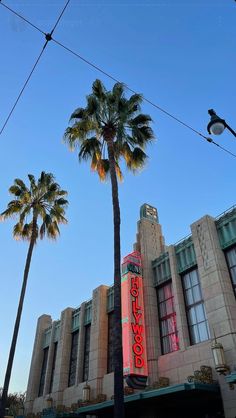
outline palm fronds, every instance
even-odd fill
[[[35,242],[40,234],[41,240],[45,235],[54,240],[59,234],[59,223],[67,223],[65,216],[65,209],[68,203],[68,201],[64,198],[67,196],[67,192],[61,189],[58,183],[56,183],[53,174],[42,171],[37,182],[32,174],[28,175],[30,185],[29,189],[21,179],[15,179],[13,185],[9,188],[9,192],[14,196],[14,200],[9,202],[5,211],[1,213],[1,219],[4,220],[11,217],[17,217],[18,221],[13,228],[13,235],[16,239],[31,240],[33,232],[34,234]]]
[[[143,96],[136,93],[127,98],[125,96],[125,85],[121,83],[115,83],[111,91],[107,91],[101,80],[95,80],[92,86],[92,93],[87,96],[87,104],[85,108],[80,107],[73,112],[71,118],[72,125],[67,128],[64,135],[64,140],[69,146],[71,150],[79,149],[78,156],[80,161],[91,160],[91,169],[97,172],[101,180],[106,180],[109,170],[109,162],[104,156],[104,142],[107,146],[107,138],[111,138],[113,144],[113,148],[116,165],[116,172],[119,179],[123,179],[119,164],[120,158],[123,157],[129,170],[135,171],[141,169],[145,163],[146,159],[145,149],[147,144],[154,140],[154,133],[150,125],[152,120],[149,115],[140,113]]]

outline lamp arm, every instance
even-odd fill
[[[236,133],[224,120],[225,124],[225,126],[236,138]]]

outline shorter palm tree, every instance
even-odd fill
[[[17,239],[21,239],[29,241],[29,245],[24,272],[22,287],[18,307],[8,361],[2,393],[0,401],[0,418],[4,417],[8,391],[12,368],[16,346],[23,304],[33,250],[38,238],[43,239],[45,235],[51,239],[56,239],[60,232],[58,224],[63,223],[67,223],[65,216],[65,208],[69,202],[65,198],[67,192],[60,189],[60,187],[55,181],[54,176],[50,173],[42,172],[36,183],[34,175],[28,174],[30,185],[29,189],[21,179],[15,179],[13,185],[9,188],[9,192],[14,196],[14,200],[10,201],[6,209],[1,215],[2,220],[12,217],[18,216],[18,221],[13,229],[13,236]]]

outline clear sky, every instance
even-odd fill
[[[91,297],[92,290],[101,284],[113,284],[113,233],[110,183],[102,184],[87,164],[79,165],[77,155],[69,152],[62,139],[70,115],[75,108],[85,104],[85,96],[90,93],[92,82],[99,77],[109,89],[114,83],[52,42],[46,48],[41,60],[0,139],[0,213],[11,198],[7,190],[16,177],[26,180],[26,174],[31,173],[38,177],[42,170],[52,172],[63,189],[68,190],[70,205],[67,212],[69,224],[61,227],[61,236],[56,243],[45,241],[38,243],[33,255],[14,365],[10,387],[10,391],[24,391],[26,388],[37,318],[44,313],[52,314],[53,319],[58,319],[62,310],[67,306],[76,307]],[[236,60],[236,3],[232,0],[170,0],[86,1],[72,0],[54,34],[55,38],[105,70],[137,91],[205,134],[208,121],[207,109],[213,108],[236,130],[235,104],[236,92],[235,76]],[[148,150],[149,162],[141,174],[134,176],[127,172],[120,188],[122,256],[131,251],[135,237],[140,205],[146,202],[157,207],[167,245],[173,243],[190,233],[189,225],[206,213],[216,216],[236,203],[235,188],[236,159],[210,144],[146,103],[142,109],[151,115],[157,140]],[[0,5],[0,128],[3,123],[38,55],[44,42],[43,36]],[[1,262],[0,267],[0,386],[2,385],[16,312],[27,250],[27,243],[17,242],[12,239],[13,222],[0,223]],[[61,0],[2,0],[24,16],[49,33],[65,2]],[[225,131],[222,136],[214,139],[236,154],[236,140]]]

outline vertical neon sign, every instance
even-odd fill
[[[121,286],[122,298],[122,324],[123,346],[123,354],[124,376],[143,377],[143,378],[148,376],[147,364],[146,347],[145,325],[143,295],[143,287],[141,271],[141,258],[139,252],[133,252],[124,258],[122,265],[122,282]]]

